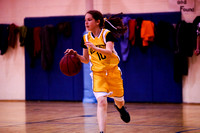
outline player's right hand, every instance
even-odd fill
[[[66,54],[72,54],[77,55],[77,51],[76,51],[72,49],[68,49],[63,53]]]

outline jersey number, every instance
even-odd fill
[[[97,54],[99,58],[99,60],[101,60],[106,59],[106,56],[101,54],[102,53],[98,53],[97,51]]]

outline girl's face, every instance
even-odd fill
[[[93,31],[97,28],[99,28],[99,26],[100,20],[95,20],[92,16],[91,14],[87,13],[85,16],[85,26],[88,32],[89,31]]]

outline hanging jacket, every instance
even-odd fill
[[[26,39],[25,37],[24,44],[25,48],[30,58],[30,66],[32,69],[35,65],[34,51],[34,47],[33,32],[33,28],[29,28],[28,26],[27,30]]]
[[[196,32],[192,23],[188,23],[184,21],[181,21],[177,24],[176,29],[176,42],[175,53],[181,54],[188,57],[192,57],[194,49],[195,49],[196,41],[196,37],[195,39],[196,33]]]
[[[41,27],[35,27],[33,31],[34,46],[34,56],[40,55],[39,54],[41,51],[41,41],[40,37]]]
[[[142,21],[143,23],[143,18],[139,18],[141,17],[137,18],[136,19],[135,33],[135,43],[134,44],[140,47],[141,49],[142,47],[142,42],[141,33]]]
[[[186,23],[185,21],[181,21],[177,24],[176,29],[176,39],[174,55],[174,78],[176,82],[182,81],[182,76],[184,75],[188,75],[188,57],[191,57],[193,54],[195,43],[195,37],[196,35],[193,24],[191,23]]]
[[[143,20],[141,27],[141,32],[142,44],[143,46],[147,46],[150,44],[147,42],[152,41],[150,42],[154,41],[154,36],[155,38],[154,31],[154,23],[151,21],[147,20]]]
[[[60,34],[64,35],[65,37],[69,37],[71,34],[71,26],[70,22],[62,22],[58,24],[57,25],[57,32]]]
[[[170,50],[174,50],[175,40],[175,29],[173,25],[167,22],[163,21],[159,21],[157,25],[156,24],[155,33],[155,44],[163,48],[169,49]]]
[[[121,36],[120,43],[121,49],[122,61],[126,61],[128,57],[130,46],[129,41],[128,37],[129,39],[129,28],[128,24],[129,26],[130,17],[123,17],[123,20],[124,26],[127,26],[127,31],[123,34],[125,35]]]
[[[45,70],[47,70],[51,69],[52,65],[53,65],[54,51],[57,41],[57,35],[56,28],[52,25],[44,25],[46,26],[42,27],[41,32],[41,60],[42,68]]]
[[[195,28],[195,32],[197,30],[199,22],[200,22],[200,16],[198,16],[193,20],[193,24]]]
[[[4,55],[6,52],[8,48],[8,37],[9,33],[8,29],[9,25],[7,24],[0,24],[0,55]]]
[[[128,38],[132,46],[133,45],[135,44],[136,34],[135,36],[135,31],[136,25],[137,23],[135,19],[130,19],[128,23],[129,31],[129,38]]]
[[[24,46],[25,45],[24,42],[26,37],[27,31],[27,27],[26,26],[22,26],[20,27],[19,28],[19,36],[20,46]]]
[[[9,31],[8,42],[8,46],[12,46],[10,47],[14,48],[17,42],[18,26],[12,23],[9,27]]]

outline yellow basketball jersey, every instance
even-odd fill
[[[91,66],[91,70],[96,72],[103,71],[111,69],[119,64],[119,58],[115,50],[113,49],[112,55],[108,56],[109,55],[104,55],[101,53],[93,50],[92,48],[88,48],[88,52],[90,57]],[[110,31],[106,29],[102,29],[98,37],[93,37],[91,32],[89,32],[83,36],[84,42],[90,42],[96,46],[97,47],[101,48],[106,49],[106,37],[107,35]]]

